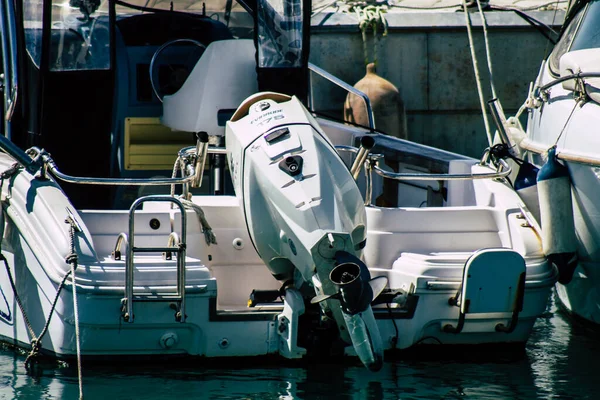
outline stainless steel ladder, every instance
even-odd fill
[[[121,299],[121,309],[123,320],[130,323],[134,322],[133,302],[160,302],[169,301],[175,303],[175,320],[182,323],[186,320],[185,308],[186,256],[186,236],[187,226],[185,209],[181,201],[174,197],[167,195],[152,195],[139,198],[130,206],[129,217],[129,229],[127,250],[124,298]],[[144,202],[170,202],[176,204],[181,212],[181,238],[174,231],[169,235],[167,247],[135,247],[135,233],[134,224],[135,212]],[[150,253],[152,252],[162,252],[165,259],[170,260],[172,253],[176,253],[177,275],[176,293],[140,294],[134,295],[134,253]],[[120,247],[124,239],[124,234],[120,234],[118,239],[114,254],[116,259],[120,259]]]

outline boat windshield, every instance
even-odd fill
[[[153,10],[160,11],[172,11],[189,13],[194,14],[205,15],[215,20],[224,22],[232,31],[245,31],[250,30],[254,27],[253,18],[237,1],[231,0],[206,0],[202,1],[194,0],[124,0],[120,1],[116,1],[116,12],[118,17],[124,17],[146,13]],[[104,12],[108,12],[107,3],[100,9]]]
[[[549,58],[550,66],[552,72],[558,75],[560,58],[567,52],[586,49],[596,48],[600,48],[600,0],[595,0],[590,2],[587,6],[579,10],[577,14],[571,20],[568,26],[563,33],[559,41],[553,50]]]
[[[224,0],[207,0],[203,1],[191,0],[124,0],[116,3],[116,9],[117,15],[129,15],[137,13],[140,14],[146,12],[150,9],[161,10],[167,10],[192,13],[206,14],[214,18],[219,18],[224,19],[224,14],[230,6],[230,12],[239,12],[244,10],[240,4],[236,2]],[[108,10],[105,6],[100,8],[104,10]]]
[[[111,65],[111,56],[110,47],[112,31],[109,26],[109,0],[46,0],[52,3],[50,45],[49,70],[55,71],[95,69],[108,69]],[[115,1],[115,8],[118,19],[154,12],[171,11],[202,15],[224,22],[235,37],[243,37],[251,34],[254,25],[252,16],[237,1],[219,0],[132,0],[122,1]],[[42,45],[43,0],[23,0],[23,14],[27,52],[37,67],[41,65]]]
[[[48,63],[49,70],[110,69],[110,32],[108,20],[108,13],[99,8],[108,1],[104,0],[50,0],[52,9],[51,17],[50,52]],[[23,12],[26,46],[29,55],[37,67],[41,67],[43,24],[43,0],[23,0]]]
[[[576,33],[570,51],[594,48],[600,48],[600,1],[594,1],[589,4],[579,28]]]

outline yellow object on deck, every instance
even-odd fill
[[[195,134],[190,132],[175,131],[161,124],[160,118],[125,118],[124,165],[126,170],[172,170],[179,150],[185,147],[195,145]]]

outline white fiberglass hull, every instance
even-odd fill
[[[185,323],[175,322],[173,310],[166,303],[150,302],[135,305],[136,323],[129,324],[120,320],[120,304],[123,294],[118,292],[99,294],[78,287],[77,297],[81,352],[85,357],[102,359],[118,356],[182,356],[229,357],[258,356],[276,352],[278,344],[273,322],[250,320],[235,322],[219,322],[215,312],[214,291],[195,293],[191,289],[187,296],[187,319]],[[36,270],[34,262],[30,262],[26,267],[16,268],[12,270],[17,277],[17,292],[24,303],[30,324],[37,337],[41,332],[50,315],[52,303],[56,296],[57,285],[39,274],[33,280],[31,270]],[[68,358],[76,355],[76,335],[72,289],[67,285],[60,294],[46,334],[42,338],[41,352],[59,358]],[[32,337],[8,283],[4,267],[0,273],[0,280],[6,301],[2,306],[3,313],[8,312],[9,319],[4,314],[0,325],[0,334],[4,341],[30,350]],[[14,258],[5,253],[11,266]]]
[[[600,181],[598,177],[599,168],[591,166],[573,163],[568,163],[572,183],[573,213],[578,242],[578,265],[570,283],[563,285],[557,282],[556,293],[561,305],[575,315],[595,324],[600,324],[600,207],[596,199],[600,198]]]
[[[518,208],[503,206],[511,196],[498,187],[493,201],[497,206],[409,208],[367,207],[368,232],[365,260],[373,276],[388,276],[390,290],[405,293],[391,301],[389,309],[384,303],[373,307],[384,349],[405,349],[429,339],[437,343],[454,344],[526,343],[535,319],[544,312],[555,278],[554,271],[540,255],[540,246],[531,227],[524,227]],[[301,358],[305,351],[298,347],[298,316],[304,312],[304,305],[287,296],[285,304],[264,304],[248,309],[246,302],[252,289],[275,290],[281,287],[260,261],[249,239],[237,199],[233,196],[197,196],[192,200],[204,210],[219,243],[207,246],[198,221],[188,215],[188,269],[186,291],[186,321],[177,323],[171,302],[134,302],[134,322],[124,322],[122,308],[125,262],[114,259],[110,254],[120,232],[126,231],[127,211],[81,211],[75,216],[83,228],[84,238],[78,242],[79,265],[76,274],[81,353],[88,357],[179,355],[214,357],[236,357],[278,354],[288,358]],[[68,253],[68,225],[64,221],[66,198],[50,181],[31,186],[30,176],[22,172],[13,181],[10,206],[5,203],[6,222],[2,248],[33,331],[38,336],[48,320],[59,282],[69,268],[64,258]],[[509,323],[507,315],[490,313],[466,320],[462,333],[443,332],[444,325],[458,323],[459,308],[447,302],[460,288],[465,260],[470,252],[485,247],[506,247],[510,245],[524,257],[527,266],[523,306],[515,328],[511,333],[497,332],[496,325]],[[76,355],[76,334],[71,281],[70,277],[61,292],[41,346],[41,350],[62,358]],[[0,267],[0,287],[6,301],[0,304],[0,334],[5,341],[27,348],[33,338],[17,304],[6,270]],[[174,288],[175,263],[149,254],[137,260],[136,287],[165,290]],[[178,229],[179,220],[167,203],[143,210],[138,236],[150,240],[164,230]],[[162,221],[156,234],[146,223],[154,219]],[[38,191],[34,203],[23,200],[32,189]],[[10,166],[9,160],[3,158],[4,167]],[[493,181],[485,181],[492,185],[504,185]],[[346,352],[354,353],[350,345]]]
[[[577,250],[578,264],[572,279],[567,285],[556,283],[556,293],[561,305],[569,312],[594,324],[600,324],[600,206],[597,201],[600,196],[600,167],[578,162],[561,160],[569,169],[572,188],[573,215],[578,244]],[[565,89],[560,84],[552,87],[548,101],[539,108],[531,110],[527,128],[529,141],[528,145],[546,150],[556,144],[558,154],[567,153],[572,155],[598,157],[594,149],[600,148],[600,138],[596,133],[594,128],[600,124],[600,104],[590,101],[578,106],[573,98],[573,92]],[[551,76],[546,65],[537,80],[543,85],[557,78]],[[533,156],[532,161],[540,166],[544,161],[540,156]]]
[[[113,290],[110,294],[79,287],[77,293],[81,350],[84,356],[102,358],[117,356],[183,355],[213,357],[238,357],[277,354],[280,348],[280,337],[277,333],[276,317],[280,311],[276,309],[245,313],[217,314],[215,290],[187,291],[187,319],[185,323],[175,322],[173,310],[167,304],[158,302],[139,303],[135,305],[136,321],[130,324],[121,320],[119,308],[122,293]],[[490,315],[466,323],[462,333],[456,334],[443,332],[444,324],[457,322],[458,308],[449,306],[448,301],[460,287],[463,265],[459,260],[448,260],[442,271],[437,269],[438,276],[432,276],[433,268],[420,260],[412,265],[408,262],[403,265],[394,265],[387,273],[391,287],[405,290],[412,283],[417,284],[409,304],[392,304],[390,309],[384,305],[374,307],[376,320],[380,331],[384,349],[407,349],[419,343],[461,345],[504,343],[526,343],[536,318],[545,311],[555,276],[543,262],[532,260],[528,265],[524,304],[516,329],[512,333],[495,332],[495,326],[508,320],[505,316]],[[16,262],[13,253],[4,252],[16,282],[17,291],[24,302],[29,320],[34,331],[39,334],[48,318],[52,302],[56,296],[57,284],[49,278],[20,237],[23,250],[17,257],[26,262]],[[42,341],[43,351],[62,358],[76,355],[76,338],[72,291],[68,285],[61,293],[47,332]],[[10,287],[6,271],[3,267],[0,271],[0,284],[6,301],[2,306],[0,333],[4,340],[27,349],[32,338]],[[373,275],[385,274],[380,270],[373,269]],[[352,347],[347,347],[348,354],[353,354]],[[368,239],[376,241],[376,233]]]
[[[544,313],[557,276],[555,269],[549,265],[542,253],[539,239],[533,229],[523,222],[520,209],[505,209],[490,207],[456,207],[415,209],[405,208],[367,208],[369,229],[364,261],[369,265],[374,276],[383,275],[388,278],[390,287],[412,292],[418,298],[413,317],[380,323],[383,340],[397,340],[397,347],[401,349],[410,347],[418,343],[449,344],[523,343],[527,341],[536,318]],[[526,276],[523,306],[515,330],[511,333],[497,332],[496,325],[507,323],[507,316],[493,312],[479,314],[471,319],[467,319],[461,332],[457,334],[444,331],[444,326],[456,324],[460,308],[449,305],[449,300],[461,290],[462,279],[466,261],[477,249],[510,247],[511,243],[526,261]],[[502,203],[501,196],[496,196],[495,201]],[[491,181],[484,184],[502,185]],[[512,192],[506,191],[507,197],[512,197]],[[488,279],[496,279],[492,272]]]

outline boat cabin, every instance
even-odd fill
[[[23,150],[33,146],[46,150],[62,172],[73,176],[125,178],[171,177],[179,149],[196,144],[196,133],[204,130],[211,138],[211,144],[222,145],[226,122],[244,99],[258,90],[271,90],[295,95],[306,102],[307,95],[308,32],[310,5],[301,1],[261,0],[160,1],[81,0],[57,1],[24,0],[13,2],[3,0],[0,5],[3,84],[3,111],[8,117],[2,128],[3,135]],[[142,193],[139,186],[90,186],[84,191],[72,190],[73,184],[65,183],[63,187],[77,208],[111,208],[126,209]],[[207,175],[202,190],[212,194],[233,193],[225,172],[225,155],[211,155]],[[193,72],[196,84],[186,89],[189,95],[169,98],[179,91]],[[153,188],[154,192],[169,192],[169,186]],[[164,111],[168,104],[178,112]]]

